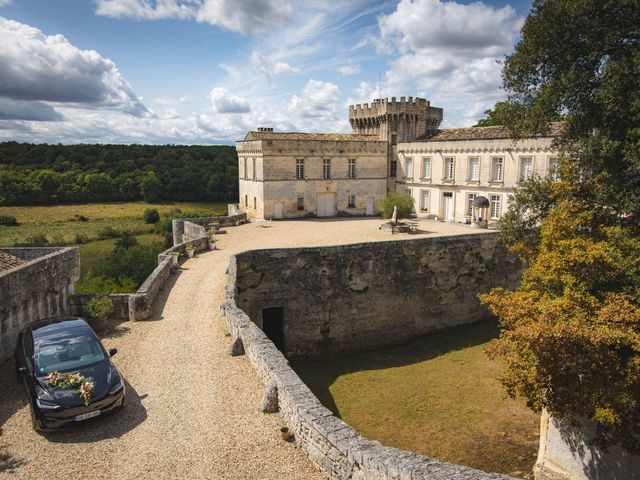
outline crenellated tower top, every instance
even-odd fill
[[[416,97],[400,97],[399,101],[394,97],[381,99],[376,99],[370,104],[358,104],[349,106],[349,120],[352,127],[353,133],[366,134],[377,134],[380,138],[394,145],[399,142],[409,142],[421,137],[430,131],[437,130],[443,118],[443,112],[441,108],[431,107],[429,102],[425,99]]]

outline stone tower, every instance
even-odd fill
[[[409,142],[421,137],[429,132],[437,129],[443,117],[443,112],[441,108],[431,107],[427,99],[408,97],[401,97],[398,102],[395,96],[390,99],[376,99],[370,104],[349,105],[349,120],[352,127],[353,133],[366,134],[376,134],[391,145],[395,145],[399,142]]]
[[[394,96],[390,99],[376,99],[370,104],[349,105],[349,120],[354,134],[377,134],[380,139],[388,142],[389,146],[387,164],[388,179],[387,194],[393,194],[396,189],[397,155],[396,146],[398,142],[412,142],[438,129],[443,117],[443,109],[430,106],[430,102],[423,98],[401,97],[399,102]]]

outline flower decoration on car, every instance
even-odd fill
[[[85,406],[88,406],[91,401],[91,396],[95,389],[94,382],[78,373],[63,373],[54,371],[48,374],[47,379],[50,385],[55,388],[69,390],[78,389],[78,394],[84,401]]]

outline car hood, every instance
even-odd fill
[[[92,402],[103,398],[107,395],[109,391],[120,378],[118,373],[114,366],[108,361],[103,361],[84,368],[66,373],[79,373],[86,378],[92,381],[95,389],[91,397]],[[46,376],[37,378],[39,385],[49,393],[55,403],[57,403],[64,407],[70,407],[82,405],[84,403],[84,399],[80,397],[78,388],[69,390],[51,387]]]

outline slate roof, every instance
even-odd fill
[[[4,252],[0,252],[0,272],[14,268],[21,265],[25,264],[26,262],[14,256]]]
[[[367,134],[351,134],[329,133],[314,133],[292,132],[271,132],[251,131],[246,134],[245,141],[262,140],[314,140],[337,141],[381,141],[377,135]]]
[[[436,133],[421,139],[423,141],[444,141],[467,140],[480,140],[503,139],[513,138],[505,126],[488,126],[486,127],[476,127],[449,129],[438,130]],[[554,122],[550,124],[548,133],[541,136],[550,137],[556,137],[561,134],[562,122]]]

